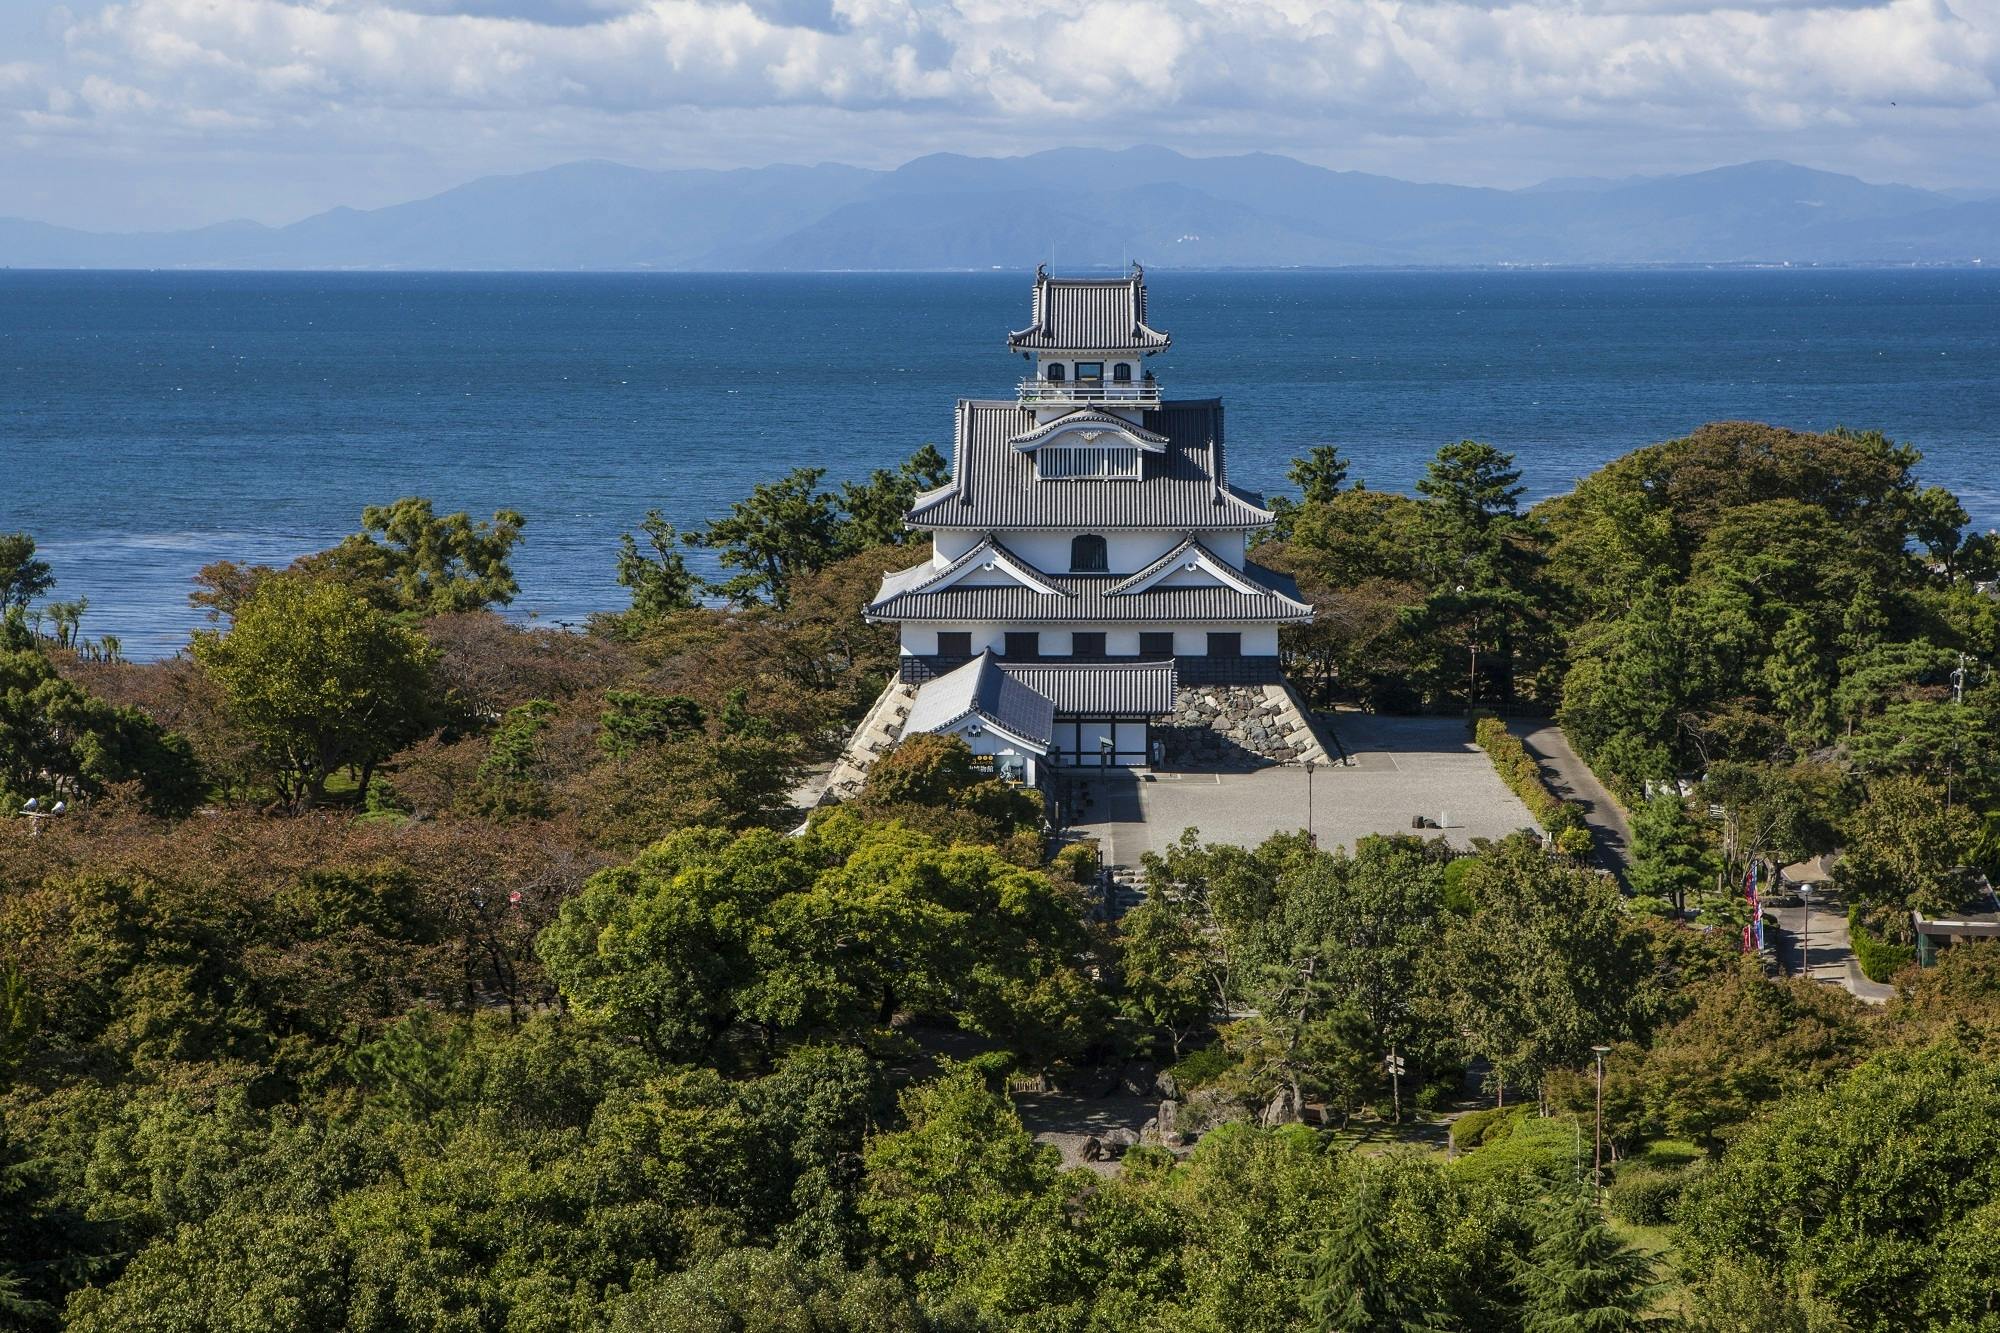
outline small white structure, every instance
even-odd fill
[[[919,691],[904,727],[905,734],[925,732],[954,735],[966,741],[976,756],[992,759],[997,776],[1035,786],[1041,779],[1040,763],[1048,756],[1055,736],[1054,702],[1006,673],[991,653],[981,653],[976,659],[931,680]]]
[[[1261,495],[1230,485],[1224,467],[1222,403],[1217,399],[1166,400],[1145,361],[1170,347],[1169,336],[1149,326],[1143,269],[1120,278],[1059,279],[1037,270],[1032,323],[1007,339],[1034,367],[1011,401],[961,400],[956,409],[951,482],[916,498],[905,522],[934,536],[929,560],[886,577],[866,617],[901,626],[900,682],[919,688],[903,733],[971,726],[960,716],[970,680],[1000,696],[1007,680],[1040,696],[1053,710],[1053,723],[1038,759],[1066,767],[1139,766],[1152,762],[1152,719],[1174,712],[1177,687],[1189,685],[1279,686],[1278,627],[1313,618],[1291,579],[1247,561],[1248,537],[1274,520]],[[1008,733],[1026,760],[1035,738]]]

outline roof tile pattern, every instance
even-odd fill
[[[1299,600],[1296,584],[1287,576],[1247,563],[1239,572],[1266,591],[1248,594],[1222,585],[1158,587],[1135,593],[1117,593],[1129,575],[1041,575],[1048,583],[1068,595],[1054,598],[1019,585],[970,587],[959,585],[928,591],[908,591],[910,570],[886,578],[879,596],[863,613],[873,621],[903,621],[1053,623],[1185,622],[1192,623],[1245,622],[1303,623],[1312,619],[1312,607]]]
[[[999,667],[1005,674],[1051,700],[1057,716],[1157,716],[1173,712],[1177,679],[1174,662],[1066,664],[1058,663],[1002,663]]]
[[[1141,426],[1169,441],[1162,453],[1146,455],[1142,480],[1040,480],[1033,456],[1016,449],[1012,442],[1034,428],[1033,414],[1012,401],[963,400],[958,404],[952,482],[917,497],[905,520],[915,527],[993,530],[1055,528],[1091,531],[1120,528],[1196,530],[1265,527],[1274,520],[1259,494],[1228,485],[1223,469],[1223,411],[1219,399],[1168,402],[1143,414]]]
[[[1032,325],[1009,335],[1008,346],[1015,351],[1046,350],[1150,353],[1165,350],[1171,342],[1169,335],[1146,326],[1146,296],[1142,269],[1135,265],[1130,276],[1114,279],[1051,278],[1044,268],[1037,268]]]
[[[940,731],[975,716],[1045,750],[1053,739],[1054,704],[1049,698],[1004,672],[990,652],[983,654],[955,670],[926,682],[918,691],[903,728],[904,734]]]

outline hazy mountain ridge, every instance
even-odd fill
[[[0,266],[98,268],[860,270],[1014,267],[1039,258],[1067,268],[1117,264],[1134,255],[1160,267],[1713,263],[1965,263],[2000,255],[2000,199],[1865,181],[1779,162],[1756,162],[1679,176],[1557,179],[1516,191],[1418,182],[1321,168],[1269,153],[1193,159],[1159,147],[1125,150],[1057,149],[1013,159],[934,154],[885,172],[828,164],[747,169],[653,171],[605,162],[577,162],[526,174],[482,178],[428,198],[374,210],[335,209],[282,228],[235,222],[184,232],[107,235],[0,218]]]

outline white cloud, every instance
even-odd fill
[[[715,160],[733,145],[746,160],[825,158],[881,162],[930,147],[1031,148],[1054,143],[1164,141],[1195,151],[1267,146],[1349,166],[1348,153],[1430,160],[1434,177],[1471,160],[1494,170],[1493,144],[1535,137],[1534,161],[1564,156],[1549,136],[1573,136],[1580,167],[1617,167],[1607,135],[1651,152],[1670,144],[1693,166],[1745,156],[1786,156],[1788,143],[1810,143],[1823,165],[1830,145],[1853,144],[1857,166],[1893,146],[1963,164],[1965,149],[1940,147],[1957,135],[1990,144],[2000,123],[2000,0],[1738,0],[1550,0],[1546,3],[1362,0],[444,0],[126,0],[65,21],[61,61],[25,75],[0,65],[0,123],[56,108],[74,151],[145,142],[161,153],[232,148],[273,154],[392,151],[492,170],[497,137],[509,138],[521,166],[583,154],[644,161]]]

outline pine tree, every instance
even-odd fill
[[[1539,1224],[1529,1255],[1520,1264],[1517,1281],[1523,1296],[1523,1327],[1527,1333],[1617,1333],[1651,1327],[1655,1323],[1644,1314],[1655,1292],[1649,1260],[1610,1232],[1588,1194],[1581,1192],[1554,1204]]]
[[[1372,1172],[1360,1180],[1344,1202],[1339,1217],[1320,1252],[1307,1304],[1315,1329],[1323,1333],[1423,1333],[1440,1327],[1409,1301],[1392,1272],[1392,1255],[1385,1237],[1389,1212],[1386,1186]]]
[[[1656,897],[1672,903],[1677,910],[1684,910],[1689,896],[1701,892],[1709,873],[1707,856],[1701,842],[1700,830],[1679,795],[1669,791],[1652,796],[1634,811],[1632,822],[1632,848],[1631,887],[1634,894]]]

